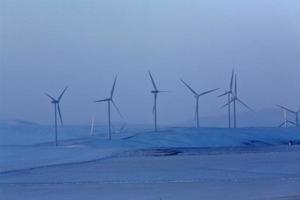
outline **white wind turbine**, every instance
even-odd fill
[[[158,94],[164,92],[168,92],[166,91],[162,91],[158,90],[157,86],[156,85],[154,80],[150,71],[148,71],[152,84],[154,89],[151,92],[154,96],[153,115],[154,113],[154,129],[156,133],[157,131],[157,100]]]
[[[181,80],[181,81],[194,95],[196,102],[195,112],[196,120],[196,127],[199,128],[199,99],[200,97],[213,92],[219,89],[219,88],[214,89],[206,91],[201,93],[197,93],[192,87],[185,82],[186,81]]]
[[[239,103],[251,111],[253,111],[253,109],[251,108],[238,97],[237,80],[237,75],[235,75],[235,80],[234,91],[230,102],[229,102],[223,106],[222,107],[222,108],[228,106],[229,104],[233,103],[233,107],[234,121],[234,128],[237,128],[237,123],[236,106],[237,102]]]
[[[115,103],[113,99],[114,92],[117,79],[117,75],[114,80],[113,86],[112,87],[111,92],[109,97],[105,99],[95,101],[96,103],[99,102],[107,102],[108,108],[108,134],[109,132],[108,137],[110,141],[111,139],[111,132],[112,134],[111,127],[111,103],[114,106],[120,116],[123,118],[123,117],[119,109]]]
[[[284,113],[284,121],[280,126],[281,128],[284,124],[286,128],[289,125],[287,124],[292,124],[298,127],[299,127],[299,116],[300,110],[298,111],[294,111],[284,106],[278,105],[276,106],[281,107],[279,108],[283,109]],[[295,117],[295,122],[293,122],[287,119],[287,112],[289,112],[295,115],[296,119]]]
[[[44,94],[49,97],[51,100],[51,102],[54,106],[54,112],[55,118],[54,116],[55,130],[55,146],[59,145],[58,144],[58,124],[57,119],[59,115],[60,122],[63,127],[63,121],[61,112],[60,103],[61,100],[64,94],[67,89],[67,86],[62,92],[58,98],[56,99],[47,93]]]
[[[233,93],[233,84],[234,74],[234,70],[232,70],[231,77],[230,81],[229,90],[222,94],[217,97],[220,97],[227,96],[227,100],[228,116],[228,127],[231,128],[231,103],[230,103]]]

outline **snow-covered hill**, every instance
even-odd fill
[[[90,127],[86,126],[69,126],[59,129],[59,146],[55,147],[53,142],[54,136],[52,126],[10,124],[9,126],[5,125],[0,126],[0,171],[6,171],[48,165],[58,164],[72,162],[81,162],[109,157],[124,151],[133,151],[139,149],[174,148],[196,148],[219,147],[245,147],[287,145],[291,140],[295,144],[299,143],[300,139],[300,129],[296,128],[245,128],[237,129],[215,128],[199,128],[201,129],[178,127],[167,127],[163,128],[157,133],[151,131],[150,127],[144,126],[129,126],[125,133],[114,133],[112,142],[107,140],[106,127],[96,127],[95,135],[90,136]]]
[[[0,180],[1,187],[0,194],[7,199],[20,199],[16,191],[22,190],[25,198],[36,199],[41,199],[45,193],[51,194],[48,199],[98,199],[100,195],[106,199],[145,199],[145,193],[152,199],[182,199],[188,195],[193,199],[199,199],[199,195],[206,199],[220,199],[224,196],[231,195],[232,199],[251,199],[252,194],[247,190],[255,191],[257,199],[265,199],[274,196],[287,196],[291,194],[298,195],[299,181],[299,146],[288,146],[290,141],[297,145],[300,140],[300,128],[244,128],[236,129],[214,128],[205,128],[163,127],[158,133],[153,132],[149,126],[128,126],[126,132],[118,133],[116,126],[112,141],[107,140],[106,127],[96,127],[95,135],[90,136],[90,126],[69,126],[59,129],[59,146],[55,147],[53,141],[54,137],[53,127],[47,126],[12,123],[0,125]],[[218,192],[214,192],[215,186],[219,188]],[[61,189],[65,192],[55,193]],[[109,192],[102,188],[110,188]],[[162,187],[162,191],[155,191]],[[237,193],[235,188],[239,188]]]

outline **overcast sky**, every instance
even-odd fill
[[[52,123],[53,109],[48,98],[42,93],[47,92],[57,96],[66,85],[70,87],[61,103],[66,124],[89,123],[92,114],[96,113],[98,122],[106,121],[106,104],[94,104],[93,100],[108,97],[115,74],[119,75],[115,95],[115,100],[129,123],[152,123],[151,113],[153,100],[151,92],[152,86],[146,70],[151,69],[159,88],[171,92],[159,95],[159,116],[161,123],[170,123],[175,124],[192,118],[194,111],[194,98],[178,79],[182,78],[200,92],[220,86],[221,91],[201,98],[200,116],[221,116],[227,112],[219,109],[226,99],[216,99],[217,95],[228,87],[231,68],[235,68],[238,75],[240,98],[246,102],[256,110],[275,107],[276,104],[283,104],[295,109],[300,109],[300,0],[144,0],[25,0],[0,0],[0,119],[20,119],[43,123]],[[120,120],[114,112],[114,120]]]

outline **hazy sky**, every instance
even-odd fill
[[[198,92],[217,87],[223,88],[220,92],[201,98],[201,116],[218,116],[226,113],[218,108],[224,103],[226,99],[216,99],[217,95],[228,87],[230,71],[234,66],[238,74],[240,97],[256,110],[273,107],[279,103],[295,108],[300,108],[300,0],[125,0],[0,0],[0,119],[21,119],[43,123],[52,123],[53,109],[44,92],[56,95],[68,84],[69,88],[62,102],[63,115],[67,124],[89,123],[92,113],[97,113],[97,121],[106,121],[106,104],[94,104],[93,100],[108,97],[115,74],[120,76],[116,87],[115,100],[129,123],[152,123],[151,113],[153,98],[150,92],[152,88],[147,72],[148,68],[152,71],[159,87],[171,93],[159,95],[159,116],[161,123],[175,123],[192,119],[194,111],[194,98],[178,80],[182,78],[192,85]],[[113,120],[119,120],[115,112]]]

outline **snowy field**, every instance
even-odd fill
[[[217,128],[203,128],[199,129],[175,127],[165,127],[158,133],[152,132],[150,128],[145,126],[129,126],[125,132],[113,134],[113,141],[106,140],[105,127],[97,127],[94,135],[90,136],[89,126],[70,126],[60,129],[59,140],[59,147],[53,147],[53,127],[22,123],[1,123],[0,128],[0,199],[10,200],[21,199],[73,199],[173,199],[300,199],[300,146],[296,145],[288,146],[289,142],[296,144],[300,142],[300,130],[296,128],[283,129],[275,128],[247,128],[232,130]]]

